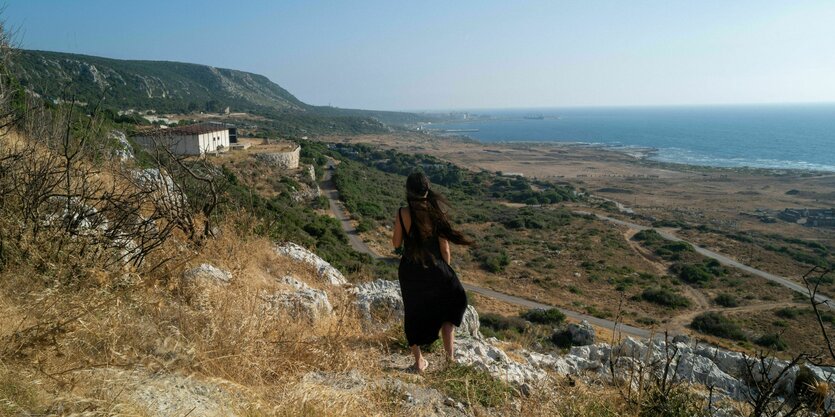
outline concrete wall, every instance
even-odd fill
[[[220,150],[225,151],[229,149],[229,134],[228,130],[222,130],[215,132],[211,132],[198,135],[155,136],[137,136],[133,138],[138,144],[144,147],[151,148],[155,146],[165,146],[169,148],[172,153],[179,155],[202,155],[208,152],[214,152]]]
[[[301,147],[297,145],[292,151],[282,152],[259,153],[255,155],[256,159],[274,166],[285,169],[297,169],[299,166],[299,160]]]
[[[201,153],[210,152],[214,152],[219,150],[224,151],[229,149],[230,144],[229,131],[227,130],[205,133],[200,135],[200,145]]]

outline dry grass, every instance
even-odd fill
[[[294,410],[289,414],[306,413],[316,402],[302,401],[301,410],[293,398],[308,398],[311,393],[288,391],[301,376],[312,371],[344,372],[354,369],[373,374],[379,351],[362,340],[357,316],[345,292],[332,288],[328,289],[335,314],[313,324],[267,310],[261,298],[262,293],[287,289],[277,279],[289,274],[315,287],[324,287],[312,269],[273,254],[271,242],[262,239],[237,235],[232,227],[224,227],[219,239],[211,240],[198,251],[185,251],[165,268],[146,275],[139,273],[127,274],[125,278],[104,274],[79,288],[70,289],[53,283],[31,270],[6,271],[0,278],[0,311],[5,319],[0,322],[0,366],[34,372],[41,395],[53,400],[70,395],[78,406],[106,409],[100,384],[90,377],[90,371],[108,369],[143,369],[150,373],[197,374],[204,378],[217,378],[239,387],[244,387],[248,401],[272,409],[268,414],[288,414],[277,410]],[[232,284],[198,286],[178,280],[186,266],[206,262],[231,270],[234,277]],[[369,402],[362,402],[360,415],[366,413]],[[353,409],[352,401],[343,408]]]

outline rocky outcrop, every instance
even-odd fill
[[[355,305],[365,323],[370,324],[389,324],[392,322],[400,322],[403,318],[404,310],[399,283],[395,281],[379,280],[360,284],[350,290],[355,297]]]
[[[117,130],[113,130],[108,133],[108,139],[113,142],[113,148],[112,155],[117,158],[122,162],[125,162],[134,159],[133,149],[124,132]]]
[[[236,416],[238,410],[243,408],[239,395],[228,389],[234,385],[225,381],[164,373],[153,373],[142,370],[122,370],[111,368],[91,371],[91,377],[107,383],[102,387],[114,398],[119,398],[119,403],[130,411],[120,414],[159,416],[188,415],[214,417]],[[117,413],[115,409],[111,413]]]
[[[391,377],[372,379],[355,371],[347,372],[310,372],[303,377],[297,387],[302,392],[317,392],[317,400],[332,405],[338,406],[340,402],[348,398],[352,399],[361,398],[365,395],[382,392],[388,393],[400,401],[391,405],[397,409],[388,411],[394,415],[445,416],[469,416],[464,405],[446,396],[436,389],[422,386]]]
[[[583,346],[590,345],[595,343],[595,331],[588,321],[584,320],[578,324],[574,323],[568,324],[565,328],[557,329],[551,336],[552,341],[559,346]]]
[[[468,305],[460,327],[456,328],[456,337],[469,337],[477,339],[482,339],[483,337],[479,330],[480,323],[479,320],[479,316],[474,306]]]
[[[157,168],[147,168],[132,171],[131,174],[136,184],[149,192],[154,199],[159,203],[169,206],[171,210],[181,209],[187,207],[187,200],[185,195],[171,177],[171,176]]]
[[[333,309],[326,292],[309,287],[306,283],[300,281],[290,276],[285,276],[279,281],[291,288],[290,290],[271,293],[263,293],[261,296],[262,300],[266,301],[268,306],[268,311],[279,311],[289,313],[290,317],[298,319],[304,319],[310,322],[315,322],[332,314]]]
[[[348,282],[341,272],[332,266],[317,255],[310,251],[292,242],[289,242],[282,245],[275,247],[275,253],[309,265],[315,269],[318,276],[325,282],[331,285],[338,286],[346,285]]]
[[[189,282],[198,283],[221,284],[227,284],[232,281],[232,275],[229,271],[222,270],[210,264],[204,263],[196,267],[188,270],[183,273],[183,277]]]

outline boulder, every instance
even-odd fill
[[[584,320],[578,324],[569,324],[567,329],[571,338],[572,345],[577,346],[583,346],[595,344],[595,338],[596,334],[594,328],[590,325],[588,321]]]
[[[180,375],[162,372],[153,372],[143,369],[126,370],[111,368],[103,368],[86,371],[94,381],[101,381],[100,393],[119,400],[120,408],[126,406],[128,410],[135,410],[132,415],[138,411],[140,415],[151,417],[176,416],[187,415],[213,417],[237,416],[240,409],[246,405],[239,392],[234,389],[235,384],[219,379],[200,377],[196,375]],[[111,410],[110,414],[119,414]]]
[[[712,386],[721,393],[738,400],[744,400],[747,387],[737,379],[721,370],[715,363],[704,357],[691,353],[687,352],[679,355],[676,360],[674,368],[676,379],[694,384],[701,384],[707,386]]]
[[[171,207],[171,209],[179,209],[187,207],[187,199],[185,195],[169,174],[157,168],[148,168],[130,171],[136,184],[149,192],[157,204],[163,204]]]
[[[355,303],[365,323],[372,324],[399,322],[403,320],[404,309],[400,289],[399,283],[395,281],[379,280],[360,284],[349,290],[355,297]]]
[[[196,282],[215,284],[228,284],[232,279],[232,275],[229,271],[222,270],[210,264],[204,263],[196,267],[188,270],[183,273],[183,277],[189,282],[198,283]]]
[[[455,352],[455,358],[457,362],[484,370],[495,377],[517,386],[533,383],[543,380],[547,375],[541,368],[534,367],[527,363],[521,363],[512,359],[501,349],[495,345],[497,341],[493,338],[484,339],[464,338],[456,341]]]
[[[281,279],[281,282],[291,287],[293,290],[261,294],[261,299],[267,302],[269,310],[287,311],[291,317],[299,319],[306,319],[311,322],[317,321],[332,314],[333,309],[326,292],[321,290],[315,289],[310,287],[306,284],[290,276],[286,276]]]
[[[309,265],[315,269],[319,277],[329,284],[336,286],[342,286],[347,284],[348,282],[341,272],[332,266],[327,262],[314,253],[294,243],[288,241],[288,243],[275,247],[275,253]]]
[[[125,162],[134,158],[133,148],[129,141],[128,141],[124,132],[117,130],[113,130],[108,133],[108,139],[112,141],[114,146],[112,153],[112,156],[118,158],[121,162]]]
[[[581,346],[594,344],[595,340],[595,330],[585,319],[581,323],[577,324],[572,323],[564,328],[559,328],[555,330],[551,337],[552,342],[557,345],[562,347]]]
[[[479,320],[479,316],[474,306],[468,305],[460,327],[456,328],[456,337],[470,337],[480,339],[483,337],[479,330],[480,323]]]
[[[568,356],[572,356],[592,362],[603,364],[609,361],[612,350],[610,345],[603,343],[598,344],[572,347]]]

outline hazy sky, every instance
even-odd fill
[[[5,24],[18,30],[18,41],[23,48],[73,52],[117,58],[185,61],[262,73],[308,103],[370,109],[427,109],[786,102],[835,102],[835,1],[738,1],[582,1],[245,1],[6,0]]]

